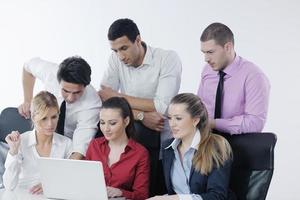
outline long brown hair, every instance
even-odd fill
[[[200,132],[201,136],[201,140],[197,151],[193,157],[193,166],[195,170],[205,175],[206,175],[212,171],[213,167],[219,167],[224,164],[226,160],[230,159],[232,154],[231,152],[231,148],[229,144],[226,139],[219,135],[214,134],[210,131],[208,115],[207,111],[205,106],[199,97],[191,93],[184,93],[176,95],[171,101],[171,104],[186,104],[186,111],[190,114],[192,118],[200,118],[199,122],[196,127]]]

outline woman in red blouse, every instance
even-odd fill
[[[107,187],[107,192],[109,197],[117,197],[122,196],[128,199],[137,200],[143,200],[148,197],[149,177],[149,171],[150,169],[148,152],[144,147],[132,139],[135,133],[134,126],[134,120],[131,108],[126,99],[121,97],[112,97],[104,102],[100,111],[100,128],[105,137],[93,139],[89,145],[86,155],[86,159],[89,160],[101,161],[103,165],[105,179]]]

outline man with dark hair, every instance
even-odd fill
[[[136,121],[135,125],[137,129],[137,140],[148,149],[151,161],[150,186],[150,196],[163,193],[163,181],[162,172],[159,160],[159,155],[162,142],[171,136],[169,128],[164,116],[167,108],[172,97],[178,93],[181,80],[181,62],[177,54],[173,51],[169,51],[157,48],[153,48],[142,41],[137,25],[131,19],[117,19],[110,27],[108,33],[108,38],[113,52],[109,60],[109,66],[106,71],[101,82],[101,88],[99,95],[103,101],[113,96],[121,96],[127,99],[133,110],[134,116]]]
[[[99,120],[99,113],[101,102],[96,90],[90,85],[91,77],[91,69],[88,63],[83,59],[79,57],[69,57],[63,61],[60,65],[36,58],[31,59],[30,61],[24,64],[23,73],[23,83],[24,101],[18,108],[20,114],[26,118],[30,118],[30,106],[33,95],[33,91],[36,78],[42,81],[45,86],[45,89],[55,95],[61,104],[59,120],[56,132],[64,135],[72,139],[73,143],[73,152],[70,158],[75,159],[82,159],[86,152],[89,142],[95,135],[98,129],[97,124]]]
[[[57,71],[57,76],[58,82],[64,81],[83,85],[84,87],[90,84],[91,78],[91,69],[88,63],[83,59],[79,57],[70,57],[66,59],[59,65],[58,73]]]
[[[201,97],[207,108],[210,119],[210,124],[211,128],[218,132],[233,134],[237,134],[249,132],[262,132],[267,115],[270,85],[268,79],[260,69],[256,65],[237,55],[234,49],[234,37],[232,32],[226,25],[219,23],[212,23],[204,30],[201,36],[201,50],[204,54],[205,60],[208,64],[204,68],[201,77],[201,82],[198,91],[198,96]]]

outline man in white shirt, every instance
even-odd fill
[[[30,103],[32,99],[35,80],[37,78],[43,82],[46,90],[54,94],[58,100],[59,104],[65,101],[65,120],[60,119],[59,123],[63,121],[62,134],[72,139],[72,153],[70,158],[75,159],[82,159],[86,152],[89,142],[95,135],[98,129],[97,124],[99,120],[99,114],[101,102],[96,90],[90,85],[91,77],[91,69],[88,63],[83,59],[79,57],[69,57],[63,61],[60,65],[36,58],[31,59],[30,61],[24,64],[23,73],[23,83],[24,101],[18,108],[20,114],[26,118],[30,118]]]
[[[150,189],[150,196],[156,195],[162,193],[161,188],[164,187],[158,183],[163,182],[163,178],[160,172],[159,160],[160,144],[165,140],[171,137],[167,121],[166,123],[164,115],[172,97],[178,93],[181,80],[181,62],[178,56],[175,52],[152,47],[147,45],[142,40],[137,26],[131,19],[118,19],[110,27],[108,33],[108,38],[113,52],[109,60],[109,65],[101,82],[101,87],[99,94],[103,101],[114,96],[121,96],[127,99],[132,108],[136,122],[137,134],[137,140],[149,150],[151,162]]]

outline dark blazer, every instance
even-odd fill
[[[214,168],[208,175],[204,175],[196,171],[192,167],[189,180],[189,186],[192,194],[200,194],[203,200],[222,200],[228,199],[228,192],[229,182],[231,167],[231,160],[227,160],[224,165],[218,168]],[[163,143],[163,158],[162,160],[165,179],[166,188],[169,195],[175,194],[172,184],[170,174],[171,169],[175,156],[173,148],[164,149],[172,143],[174,139],[170,139]]]

